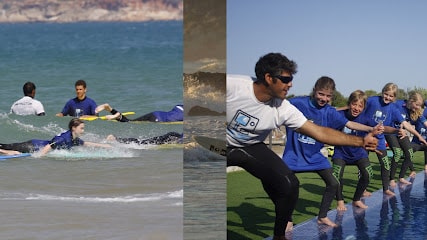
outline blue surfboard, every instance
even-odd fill
[[[22,154],[10,155],[0,155],[0,161],[1,161],[13,158],[18,158],[31,156],[31,154],[29,153],[20,153]]]

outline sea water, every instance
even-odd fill
[[[136,117],[152,111],[169,111],[174,105],[183,103],[182,72],[182,21],[126,23],[34,23],[0,24],[0,143],[22,142],[31,139],[49,139],[66,130],[70,117],[56,117],[68,100],[75,97],[74,82],[79,79],[87,81],[87,96],[95,100],[97,104],[108,103],[121,112],[134,111]],[[182,145],[164,146],[130,145],[111,142],[112,149],[98,149],[76,148],[71,151],[54,151],[43,157],[31,157],[0,161],[0,239],[183,239],[183,149]],[[86,122],[83,140],[95,142],[106,142],[105,138],[110,134],[122,137],[133,137],[144,138],[161,135],[171,131],[183,132],[183,124],[129,123],[121,123],[113,121],[96,120]],[[17,116],[9,113],[11,104],[23,96],[22,87],[27,80],[36,83],[36,98],[42,102],[47,116]]]

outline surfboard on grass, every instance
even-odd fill
[[[210,151],[220,155],[222,156],[226,156],[226,142],[224,139],[220,139],[203,136],[193,136],[193,139],[200,145]]]
[[[31,154],[29,153],[20,153],[22,154],[10,155],[0,155],[0,161],[1,161],[14,158],[19,158],[31,156]]]

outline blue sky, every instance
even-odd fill
[[[315,82],[321,76],[333,77],[337,85],[337,90],[346,97],[355,89],[380,91],[387,82],[394,82],[402,89],[427,88],[427,1],[337,1],[294,1],[266,0],[262,1],[250,0],[227,0],[227,73],[249,75],[254,76],[254,66],[259,57],[269,52],[281,52],[298,64],[298,72],[295,76],[290,94],[305,95],[310,93]]]

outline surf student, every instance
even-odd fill
[[[175,132],[168,132],[166,134],[145,139],[131,138],[126,138],[116,137],[113,135],[109,135],[106,140],[113,140],[118,141],[118,142],[127,144],[134,143],[141,145],[145,144],[150,145],[173,144],[182,143],[183,139],[183,134]]]
[[[86,96],[87,89],[85,80],[77,80],[75,84],[76,97],[68,101],[61,112],[55,115],[60,117],[65,116],[71,116],[75,117],[88,116],[97,116],[95,110],[97,106],[96,102],[92,99]]]
[[[17,143],[4,144],[0,143],[0,148],[7,150],[13,150],[18,151],[24,153],[30,153],[40,151],[41,156],[46,154],[53,149],[70,149],[75,146],[82,146],[97,147],[110,148],[111,146],[107,144],[103,144],[83,141],[80,137],[84,132],[85,125],[83,121],[77,118],[73,118],[68,124],[69,130],[60,134],[56,136],[51,140],[45,140],[33,139],[25,142]]]
[[[10,112],[18,115],[32,115],[43,116],[45,115],[45,111],[42,103],[34,98],[36,93],[36,87],[34,83],[32,82],[26,82],[23,86],[24,97],[20,99],[13,103],[11,107]]]
[[[139,121],[162,122],[170,122],[183,121],[184,110],[183,105],[179,104],[174,106],[170,111],[157,111],[151,112],[137,118],[133,119],[129,119],[125,116],[123,116],[120,112],[113,108],[107,103],[97,106],[95,111],[97,114],[102,111],[105,110],[112,114],[105,117],[110,120],[115,119],[120,122]]]

